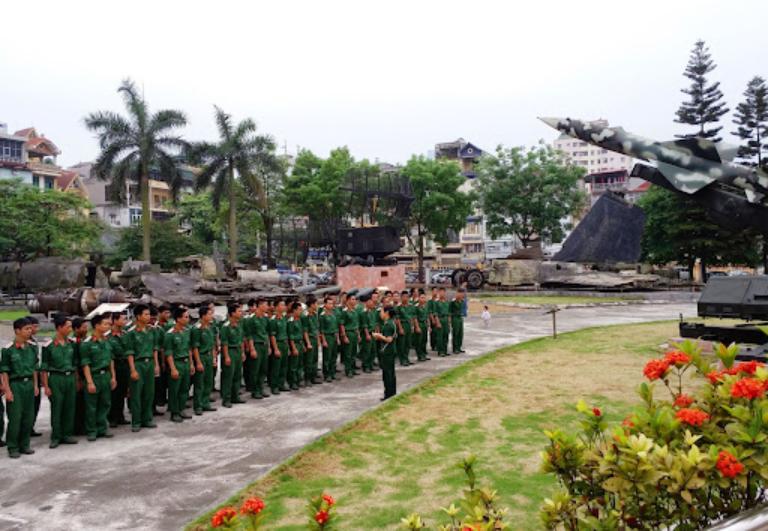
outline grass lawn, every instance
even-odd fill
[[[26,310],[7,310],[3,311],[0,311],[0,321],[13,321],[22,317],[29,315],[29,312]]]
[[[536,305],[557,305],[580,304],[612,303],[642,300],[642,297],[632,296],[614,296],[600,297],[573,295],[487,295],[478,297],[478,299],[483,300],[487,299],[492,302],[501,302]]]
[[[397,529],[401,518],[415,511],[425,517],[431,529],[443,522],[440,509],[460,499],[465,477],[455,464],[469,453],[476,453],[479,483],[499,490],[502,506],[509,507],[514,529],[539,529],[538,506],[556,485],[553,477],[539,473],[540,453],[547,440],[541,431],[556,428],[575,428],[578,422],[574,404],[580,397],[602,408],[609,419],[621,420],[638,400],[634,390],[641,380],[644,363],[659,352],[660,345],[676,334],[677,322],[666,322],[591,329],[562,335],[557,340],[541,339],[503,349],[441,374],[312,444],[229,500],[234,504],[251,495],[263,496],[267,507],[267,529],[305,530],[305,500],[326,490],[337,498],[341,529]],[[191,523],[190,528],[203,528],[210,517],[210,513]]]

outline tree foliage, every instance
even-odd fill
[[[174,261],[179,258],[194,254],[210,252],[210,248],[195,238],[183,234],[176,220],[151,222],[151,251],[154,262],[166,270],[174,267]],[[115,253],[110,256],[109,262],[113,267],[117,267],[124,261],[130,258],[136,259],[142,253],[142,239],[143,229],[142,224],[122,230],[116,246]]]
[[[496,238],[509,234],[516,235],[525,247],[535,235],[547,240],[558,242],[564,237],[563,218],[580,210],[584,205],[585,197],[578,187],[578,182],[585,172],[581,167],[566,163],[562,154],[547,145],[542,144],[528,149],[519,147],[505,148],[499,145],[495,157],[484,157],[477,166],[480,196],[480,206],[485,215],[487,227],[492,237]]]
[[[689,87],[680,90],[689,96],[689,100],[683,102],[677,112],[675,122],[694,126],[698,129],[695,133],[676,135],[680,138],[690,138],[695,137],[708,138],[715,142],[722,140],[717,136],[722,127],[715,125],[729,110],[723,101],[723,96],[719,82],[709,82],[707,77],[716,67],[704,41],[700,40],[695,43],[683,75],[691,81]]]
[[[24,262],[43,256],[58,256],[71,257],[80,256],[96,249],[101,228],[98,222],[88,216],[87,211],[92,205],[77,194],[55,190],[40,191],[38,188],[23,184],[16,180],[0,180],[0,256],[4,260]]]
[[[151,261],[150,247],[151,217],[149,198],[149,179],[150,169],[156,169],[170,181],[170,185],[175,197],[182,181],[174,155],[188,145],[175,131],[186,125],[185,114],[176,110],[161,110],[150,114],[149,106],[132,81],[128,79],[123,82],[118,91],[123,97],[128,116],[127,118],[110,111],[100,111],[89,114],[85,119],[86,127],[97,134],[101,152],[93,167],[94,176],[104,180],[111,180],[113,190],[119,200],[125,199],[122,195],[127,182],[139,182],[144,223],[142,254],[144,260]]]
[[[744,101],[737,105],[734,115],[733,123],[737,125],[737,129],[733,134],[739,137],[743,142],[739,148],[738,155],[745,163],[763,168],[768,168],[768,157],[763,157],[768,149],[766,138],[768,134],[768,88],[765,81],[762,77],[756,76],[750,80],[744,93]]]

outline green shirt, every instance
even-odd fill
[[[462,305],[463,307],[462,301],[456,300],[458,299],[454,299],[448,303],[448,309],[449,313],[452,318],[461,317],[463,316],[463,310]]]
[[[13,341],[0,351],[0,372],[7,373],[10,379],[23,378],[31,378],[37,369],[38,362],[37,353],[37,346],[27,343],[20,347]]]
[[[404,331],[406,333],[410,332],[411,328],[411,320],[413,316],[413,307],[408,304],[402,304],[396,307],[397,312],[397,316]]]
[[[288,333],[287,326],[288,320],[285,316],[280,318],[278,318],[273,316],[269,322],[269,332],[270,336],[274,336],[277,342],[286,341],[288,338]]]
[[[429,299],[426,304],[426,308],[428,315],[432,315],[436,313],[435,309],[435,305],[437,301],[432,299]]]
[[[114,360],[126,360],[128,355],[128,345],[127,338],[125,333],[121,333],[120,335],[116,335],[111,332],[107,339],[112,343],[112,354]]]
[[[178,332],[174,327],[166,333],[163,344],[165,357],[172,356],[175,361],[188,361],[190,352],[190,330],[186,329],[186,328]]]
[[[255,316],[251,317],[249,325],[250,331],[249,337],[252,338],[255,343],[268,343],[269,337],[269,326],[270,320],[267,316],[259,317]]]
[[[359,320],[359,315],[356,309],[350,310],[346,308],[341,312],[341,318],[339,324],[344,326],[346,332],[357,331],[360,325]]]
[[[435,313],[439,319],[447,319],[449,315],[449,307],[448,309],[449,303],[446,301],[436,301],[434,305]]]
[[[222,326],[220,330],[220,337],[222,345],[226,345],[230,348],[242,349],[242,347],[244,336],[241,320],[234,326],[228,319]]]
[[[391,318],[382,323],[381,328],[381,334],[387,337],[391,337],[395,338],[397,337],[395,324]],[[382,342],[382,352],[389,352],[394,349],[395,342],[393,341],[389,343]]]
[[[368,328],[368,319],[366,314],[367,310],[363,304],[358,304],[355,310],[356,310],[359,328],[363,331]]]
[[[319,324],[320,330],[323,335],[330,336],[334,336],[338,331],[338,321],[336,315],[333,313],[324,313],[319,316]]]
[[[156,329],[150,327],[146,327],[140,331],[136,327],[126,334],[124,343],[126,348],[126,356],[132,355],[136,359],[153,359],[155,350],[157,350],[156,338],[157,334]]]
[[[428,310],[426,305],[424,306],[415,306],[414,309],[416,319],[423,329],[426,325],[428,320]]]
[[[216,332],[213,324],[203,328],[199,322],[191,329],[190,336],[190,345],[191,349],[198,348],[200,355],[210,354],[215,346],[216,336]]]
[[[310,340],[318,338],[319,326],[319,319],[317,313],[313,314],[306,312],[301,317],[304,330],[308,333]]]
[[[293,317],[287,319],[286,329],[288,338],[296,343],[301,342],[303,338],[303,327],[301,319],[297,319]]]
[[[90,337],[80,344],[80,366],[90,366],[91,371],[97,371],[109,368],[113,358],[112,349],[112,342],[106,338],[98,341]]]
[[[74,345],[70,340],[63,343],[58,343],[54,340],[43,347],[41,359],[40,370],[55,372],[67,372],[76,370],[76,362]]]
[[[365,315],[367,319],[367,328],[370,332],[374,332],[377,328],[379,324],[380,314],[379,310],[375,308],[371,308],[366,311]]]

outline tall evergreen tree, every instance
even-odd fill
[[[694,126],[698,128],[697,132],[688,134],[675,135],[679,138],[692,138],[697,137],[706,138],[716,142],[722,140],[718,135],[723,126],[716,125],[721,117],[729,111],[722,99],[723,95],[718,82],[709,83],[707,77],[716,67],[704,41],[700,40],[695,43],[684,74],[691,82],[690,86],[680,90],[690,97],[689,101],[684,101],[677,111],[675,122]]]
[[[766,138],[768,134],[768,88],[765,81],[762,77],[756,76],[750,80],[744,93],[744,101],[736,106],[733,123],[737,125],[737,130],[732,133],[738,137],[744,142],[739,146],[738,156],[745,163],[757,166],[764,169],[768,169],[768,157],[764,156],[768,149]]]

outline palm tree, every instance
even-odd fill
[[[201,190],[212,185],[212,197],[214,208],[219,209],[222,198],[227,197],[229,211],[228,222],[229,254],[230,262],[235,264],[237,257],[237,238],[236,209],[237,179],[255,196],[257,201],[262,204],[266,202],[266,197],[263,191],[262,180],[259,175],[265,172],[273,171],[279,163],[275,153],[276,146],[274,141],[269,135],[256,135],[256,125],[252,119],[245,119],[234,126],[230,115],[215,106],[215,119],[220,137],[218,143],[201,142],[193,144],[189,150],[190,161],[204,163],[196,180],[196,190]]]
[[[126,182],[139,182],[142,210],[143,244],[143,260],[150,262],[150,235],[151,215],[149,199],[149,178],[151,169],[157,170],[168,179],[175,199],[181,184],[181,176],[172,152],[186,149],[188,144],[173,131],[186,125],[186,116],[179,110],[161,110],[151,114],[144,98],[130,79],[125,79],[117,90],[123,97],[128,114],[127,118],[110,111],[100,111],[89,114],[85,119],[86,127],[97,134],[101,152],[94,165],[93,172],[96,177],[105,180],[111,179],[116,199],[123,201]]]

